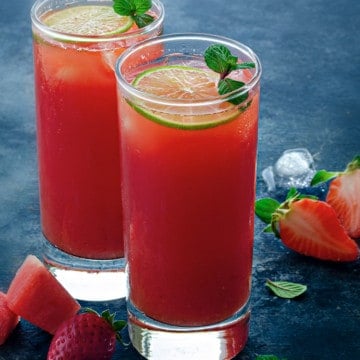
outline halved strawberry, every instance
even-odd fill
[[[325,170],[321,170],[315,174],[311,184],[314,185],[333,179],[330,183],[327,195],[326,200],[334,209],[340,221],[343,225],[350,237],[355,238],[360,238],[360,155],[358,155],[349,163],[344,172],[328,172]]]
[[[314,257],[322,260],[339,261],[355,261],[359,256],[359,249],[355,241],[348,236],[340,223],[334,210],[330,205],[323,201],[316,200],[299,194],[295,189],[291,189],[285,201],[281,204],[275,200],[271,199],[261,199],[256,202],[255,210],[257,215],[264,221],[270,224],[266,229],[268,231],[273,231],[282,241],[289,248],[301,254]]]

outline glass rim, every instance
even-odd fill
[[[45,3],[52,0],[36,0],[36,1],[31,8],[30,13],[32,24],[34,27],[51,38],[61,41],[72,42],[81,42],[85,43],[96,42],[106,42],[126,40],[147,34],[162,26],[163,22],[164,22],[165,12],[164,6],[160,0],[152,0],[152,9],[155,7],[158,11],[158,15],[153,22],[146,26],[129,32],[125,32],[117,34],[105,35],[79,35],[55,30],[45,24],[41,19],[41,15],[38,14],[39,8]],[[109,0],[91,0],[86,2],[86,4],[113,3]],[[76,0],[68,3],[72,6],[77,4],[77,2],[84,3],[80,1]],[[66,8],[64,7],[59,7],[59,9]],[[66,3],[61,4],[66,6]]]
[[[115,67],[115,72],[118,84],[131,96],[142,101],[167,106],[176,107],[189,105],[195,107],[211,106],[223,103],[231,100],[253,89],[259,83],[262,71],[262,67],[259,58],[251,48],[235,40],[222,36],[204,33],[179,33],[163,35],[154,38],[148,39],[132,46],[124,51],[117,60]],[[214,97],[196,100],[192,99],[172,99],[144,92],[137,89],[125,79],[121,72],[121,67],[130,56],[136,51],[140,51],[150,45],[155,45],[168,42],[178,41],[181,40],[195,40],[199,41],[204,40],[207,42],[213,42],[238,48],[241,52],[245,53],[252,59],[255,64],[255,72],[250,81],[240,88],[224,95],[220,95],[214,99]]]

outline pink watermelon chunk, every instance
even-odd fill
[[[73,298],[48,270],[39,259],[32,255],[28,255],[24,262],[18,270],[8,290],[7,297],[8,306],[14,313],[19,315],[31,323],[48,332],[54,334],[61,323],[74,315],[79,311],[80,307],[79,303]]]
[[[8,307],[7,302],[7,295],[2,292],[0,292],[0,345],[2,345],[6,340],[18,323],[20,319],[20,317],[12,312]]]

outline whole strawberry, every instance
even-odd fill
[[[111,359],[116,347],[116,340],[121,339],[119,332],[126,324],[124,320],[114,321],[114,315],[107,310],[100,315],[92,310],[87,310],[88,312],[82,313],[74,316],[60,325],[53,338],[47,356],[47,360],[107,360]]]
[[[333,179],[330,183],[327,195],[326,200],[334,209],[340,221],[351,238],[360,238],[360,155],[357,155],[347,166],[344,172],[329,172],[325,170],[321,170],[317,172],[312,180],[311,184],[314,185]]]
[[[340,223],[334,210],[328,203],[318,200],[311,196],[301,195],[294,189],[290,189],[286,199],[281,205],[278,201],[269,198],[261,199],[256,202],[255,211],[258,217],[269,224],[264,231],[272,231],[278,236],[287,247],[301,254],[323,260],[338,261],[353,261],[359,258],[359,249],[355,241],[348,236]]]

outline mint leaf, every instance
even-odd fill
[[[136,8],[135,4],[133,0],[114,0],[113,8],[116,13],[123,16],[131,16],[136,13]]]
[[[240,63],[235,65],[233,70],[240,69],[244,69],[255,68],[255,64],[251,62],[242,62],[244,63]]]
[[[148,25],[154,21],[154,19],[151,15],[147,14],[143,14],[139,15],[135,15],[134,14],[133,19],[138,27],[141,28],[142,28]]]
[[[154,21],[154,17],[146,13],[152,6],[152,0],[114,0],[113,8],[116,13],[123,16],[130,16],[134,21],[139,28],[145,27],[149,24]]]
[[[221,79],[218,84],[218,91],[220,95],[224,95],[241,88],[245,85],[245,83],[235,80],[227,78],[225,79]],[[248,92],[246,92],[228,101],[235,105],[239,105],[240,104],[248,98]]]
[[[261,220],[267,224],[270,224],[272,220],[272,214],[279,208],[280,204],[277,200],[270,198],[262,198],[264,199],[257,200],[255,203],[255,213]]]
[[[325,170],[321,170],[317,171],[311,181],[310,185],[313,186],[318,184],[323,183],[338,176],[341,173],[339,172],[329,172]]]
[[[236,65],[237,58],[232,56],[230,50],[226,47],[222,45],[210,45],[206,50],[204,54],[204,58],[207,65],[210,69],[220,74],[227,74],[232,66]]]
[[[273,355],[258,355],[255,360],[279,360],[279,358],[277,356]]]
[[[297,297],[306,292],[308,286],[300,284],[291,282],[281,281],[272,281],[268,279],[267,279],[265,285],[272,290],[273,293],[279,297],[283,298],[290,299]]]
[[[230,70],[234,70],[236,69],[238,64],[237,63],[238,59],[237,57],[230,54],[230,56],[228,56],[227,61],[227,62],[229,66]]]
[[[232,55],[229,49],[225,45],[215,44],[217,45],[212,45],[207,48],[204,54],[204,59],[208,67],[221,75],[221,79],[225,78],[230,72],[234,70],[241,69],[255,68],[255,64],[251,62],[238,63],[238,57]]]
[[[150,8],[151,10],[152,4],[152,0],[133,0],[134,4],[135,4],[136,14],[139,15],[145,14]]]
[[[223,79],[232,71],[238,69],[246,69],[255,67],[255,63],[246,62],[238,64],[238,59],[236,56],[232,55],[230,51],[226,46],[222,45],[210,45],[206,50],[204,54],[204,58],[206,63],[209,68],[221,75],[220,78]]]

